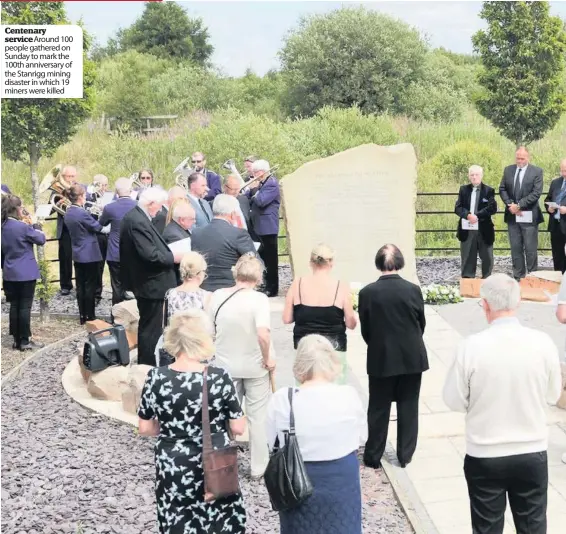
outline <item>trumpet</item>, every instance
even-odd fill
[[[241,193],[246,189],[258,181],[264,178],[266,179],[270,176],[278,169],[280,165],[275,165],[265,172],[262,176],[257,178],[253,178],[247,182],[245,184],[240,190],[240,194]]]
[[[102,197],[101,187],[101,183],[96,182],[91,185],[87,186],[86,191],[90,194],[95,198],[98,199]]]

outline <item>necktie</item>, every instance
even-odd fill
[[[205,208],[204,203],[202,199],[198,199],[199,204],[205,215],[208,222],[211,220],[209,215],[206,209]]]
[[[473,187],[470,206],[470,212],[471,214],[475,214],[477,207],[477,205],[479,190],[477,187]]]
[[[562,183],[562,185],[557,197],[554,201],[558,204],[561,204],[562,201],[566,195],[566,179],[564,179]],[[557,220],[560,220],[561,216],[559,209],[558,208],[554,214],[554,218]]]
[[[520,179],[521,173],[523,169],[519,168],[515,179],[514,190],[514,199],[517,203],[520,199],[518,198],[520,192],[521,184]]]

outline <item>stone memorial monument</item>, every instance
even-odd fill
[[[404,254],[406,265],[400,274],[412,282],[419,283],[416,272],[415,247],[415,214],[417,166],[415,151],[411,144],[402,144],[391,146],[382,146],[367,144],[321,159],[307,163],[282,179],[281,186],[289,252],[294,278],[309,273],[310,252],[317,243],[324,242],[336,250],[334,270],[337,277],[348,282],[367,284],[378,277],[374,262],[377,250],[386,243],[392,243],[398,246]]]

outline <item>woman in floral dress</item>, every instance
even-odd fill
[[[165,349],[176,357],[173,365],[150,369],[143,389],[139,411],[139,434],[158,437],[155,447],[156,479],[155,487],[159,530],[160,534],[219,534],[223,533],[244,534],[246,519],[242,495],[236,495],[208,502],[204,501],[204,484],[202,462],[202,394],[204,362],[211,357],[214,350],[207,317],[201,310],[193,310],[172,317],[170,326],[165,331]],[[230,444],[229,430],[234,436],[244,434],[246,422],[231,379],[226,371],[218,367],[208,366],[207,378],[211,433],[213,448],[219,448]]]

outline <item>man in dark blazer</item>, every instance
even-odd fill
[[[550,234],[553,263],[555,271],[559,271],[563,273],[566,271],[566,256],[565,252],[566,240],[566,159],[563,159],[560,164],[560,176],[552,181],[550,185],[549,191],[545,199],[545,203],[546,209],[549,214],[548,230]],[[552,202],[559,205],[559,208],[551,207],[547,204]]]
[[[508,231],[513,269],[513,277],[518,281],[529,273],[538,269],[538,225],[544,221],[542,212],[539,206],[539,199],[542,193],[543,185],[543,172],[541,168],[529,164],[529,151],[524,147],[519,147],[515,153],[516,164],[505,167],[499,190],[501,198],[505,205],[504,219],[508,226]]]
[[[163,238],[167,244],[169,244],[192,237],[191,236],[191,229],[196,219],[194,210],[188,201],[177,202],[173,208],[172,219],[163,232]],[[175,265],[175,271],[177,279],[177,284],[181,284],[182,282],[180,275],[179,265]]]
[[[140,316],[138,328],[138,363],[155,366],[155,347],[162,332],[164,295],[167,291],[176,286],[176,279],[174,265],[180,261],[180,255],[173,254],[153,224],[152,219],[161,209],[167,198],[167,192],[156,188],[148,188],[140,194],[138,206],[128,212],[122,220],[120,234],[120,265],[123,289],[135,293]]]
[[[364,462],[367,467],[379,468],[387,439],[391,402],[397,402],[397,457],[402,468],[411,461],[417,443],[418,429],[418,407],[422,373],[429,368],[427,353],[423,339],[426,322],[423,297],[420,287],[401,278],[398,273],[404,266],[404,257],[396,245],[388,244],[380,248],[376,255],[375,264],[381,275],[377,281],[366,286],[359,292],[359,313],[362,336],[367,345],[367,371],[369,380],[368,427],[368,439],[365,447]]]
[[[253,176],[257,180],[246,193],[250,199],[251,209],[251,224],[253,232],[259,239],[261,245],[258,252],[266,267],[265,284],[265,292],[269,298],[277,296],[279,288],[278,273],[278,241],[279,223],[280,191],[279,184],[276,178],[270,171],[270,164],[265,160],[258,160],[252,164]]]
[[[199,152],[195,152],[192,156],[191,162],[195,171],[205,176],[208,190],[203,199],[209,202],[212,202],[218,194],[222,193],[220,176],[214,172],[205,168],[206,164],[206,159],[203,153]]]
[[[461,278],[475,278],[478,252],[482,265],[482,278],[486,278],[491,275],[493,264],[493,246],[495,235],[493,222],[491,218],[497,211],[497,206],[494,189],[482,183],[483,169],[477,165],[472,165],[469,170],[469,184],[461,186],[455,208],[455,212],[460,218],[457,231],[457,237],[460,241],[461,261]],[[462,227],[467,224],[471,225],[472,229]]]
[[[108,237],[108,245],[106,257],[110,273],[112,292],[112,305],[119,303],[126,299],[125,292],[122,286],[120,271],[120,228],[123,217],[131,210],[137,206],[137,202],[131,198],[131,181],[127,178],[119,178],[115,184],[117,199],[105,206],[98,222],[103,226],[110,224],[110,231]]]
[[[192,233],[191,242],[192,250],[197,251],[206,257],[208,278],[202,284],[203,290],[214,291],[221,288],[232,287],[235,281],[231,270],[241,256],[248,253],[256,255],[254,244],[246,230],[234,226],[237,221],[239,204],[235,198],[224,194],[216,196],[213,206],[214,217],[210,224],[202,228],[196,228]]]

